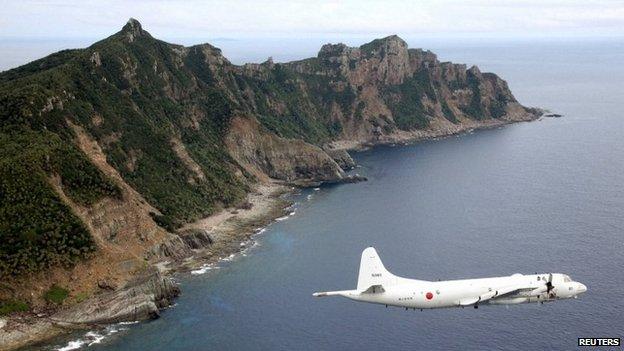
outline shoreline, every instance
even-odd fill
[[[213,215],[183,226],[179,232],[198,230],[207,233],[212,241],[204,248],[194,249],[191,254],[183,258],[170,260],[161,258],[148,263],[148,267],[125,286],[115,291],[94,296],[80,303],[62,308],[48,315],[37,314],[30,312],[0,318],[0,351],[14,350],[32,346],[48,346],[53,339],[81,330],[85,332],[83,339],[93,335],[99,335],[95,340],[102,336],[99,332],[113,325],[135,323],[148,319],[158,318],[158,311],[173,306],[173,301],[180,292],[173,280],[177,274],[192,274],[193,271],[213,265],[246,249],[249,244],[240,245],[253,240],[253,236],[281,217],[288,214],[291,203],[284,199],[284,195],[293,194],[295,188],[273,182],[256,184],[247,196],[247,201],[253,205],[248,209],[226,208]],[[104,319],[110,315],[100,312],[102,320],[97,320],[98,316],[93,316],[93,320],[84,320],[86,316],[93,315],[95,310],[122,309],[120,319]],[[70,340],[77,348],[89,343],[83,340]],[[145,298],[135,299],[135,294]]]
[[[216,214],[186,225],[180,230],[201,230],[209,232],[213,241],[207,248],[198,250],[179,264],[174,267],[172,273],[184,273],[199,274],[194,272],[216,264],[244,251],[248,247],[254,236],[262,232],[270,225],[284,216],[288,215],[292,203],[283,197],[294,193],[297,189],[273,182],[264,184],[259,184],[248,194],[248,200],[252,205],[251,209],[225,209]]]
[[[535,108],[531,108],[531,112],[517,113],[511,113],[500,119],[475,120],[467,119],[461,119],[459,124],[454,124],[448,121],[439,119],[433,119],[429,129],[424,130],[404,131],[397,131],[391,134],[383,135],[374,140],[364,139],[349,139],[337,140],[330,143],[331,147],[336,150],[355,151],[360,151],[380,146],[396,144],[405,145],[413,144],[418,142],[456,135],[476,130],[482,130],[496,128],[521,122],[530,122],[535,121],[547,116],[548,111],[543,109]]]
[[[174,259],[157,258],[148,263],[147,280],[148,285],[167,285],[168,281],[172,286],[165,287],[163,296],[136,320],[125,319],[84,323],[64,322],[65,315],[81,315],[90,310],[83,308],[96,300],[102,300],[101,296],[95,296],[82,303],[70,306],[46,317],[29,314],[0,318],[0,322],[4,321],[4,325],[0,327],[0,351],[17,349],[28,346],[48,344],[51,339],[79,330],[84,330],[86,335],[120,323],[135,323],[142,320],[158,317],[158,310],[172,306],[172,301],[180,293],[172,278],[177,274],[187,274],[194,275],[203,274],[212,269],[221,261],[228,260],[252,247],[253,237],[261,233],[271,224],[289,215],[292,203],[283,197],[296,192],[296,187],[282,182],[270,181],[265,183],[257,183],[247,196],[247,203],[252,205],[248,208],[226,208],[212,215],[181,227],[177,232],[183,237],[189,232],[192,236],[198,232],[208,237],[210,242],[202,247],[193,248],[191,253],[182,258]],[[434,126],[432,130],[407,132],[402,131],[374,140],[340,140],[332,143],[333,148],[351,151],[360,151],[378,146],[397,144],[406,145],[428,140],[462,134],[476,130],[495,128],[518,122],[528,122],[540,119],[542,115],[527,114],[520,117],[499,120],[471,121],[454,125]],[[118,295],[137,287],[130,284],[114,292]],[[132,309],[132,301],[125,301],[128,306]],[[145,289],[144,285],[139,285],[139,289]]]

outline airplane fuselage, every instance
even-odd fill
[[[356,290],[341,291],[339,295],[353,300],[386,305],[420,309],[458,307],[482,304],[513,304],[552,301],[558,299],[574,298],[586,291],[586,287],[580,283],[572,281],[564,274],[553,274],[553,289],[549,292],[543,287],[550,274],[546,273],[530,275],[515,274],[511,276],[486,278],[442,281],[427,281],[401,278],[401,282],[393,286],[384,287],[382,291],[372,291],[363,293]],[[496,296],[500,289],[511,286],[520,286],[524,288],[502,296]],[[489,297],[491,294],[491,298],[479,300],[481,296]]]
[[[576,298],[587,290],[586,286],[581,283],[572,280],[569,276],[559,273],[550,273],[526,275],[516,274],[509,276],[486,278],[439,281],[429,281],[403,278],[394,275],[386,270],[375,249],[370,247],[363,251],[360,266],[357,289],[314,293],[315,297],[332,296],[341,296],[357,301],[409,308],[422,309],[475,306],[475,308],[482,304],[516,304],[534,302],[544,302],[562,299]]]

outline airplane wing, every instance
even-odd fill
[[[496,290],[492,290],[485,293],[481,295],[474,297],[467,297],[459,300],[459,306],[468,306],[483,302],[499,297],[510,294],[519,290],[524,289],[516,285],[514,286],[503,287]]]

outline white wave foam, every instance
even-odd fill
[[[129,322],[122,322],[112,325],[110,325],[103,329],[95,331],[94,330],[86,332],[81,338],[74,340],[69,341],[65,346],[58,347],[54,350],[61,351],[67,351],[76,350],[85,347],[89,347],[93,345],[99,344],[108,337],[121,331],[128,330],[128,328],[123,325],[129,325],[138,323],[138,321],[131,321]]]
[[[106,336],[91,331],[86,334],[85,333],[85,337],[89,338],[90,341],[88,342],[87,346],[91,346],[95,344],[99,344],[105,337]],[[110,331],[109,331],[108,335],[118,332],[116,331],[118,330],[114,329]]]
[[[231,254],[227,257],[221,259],[221,261],[227,261],[225,262],[233,260],[235,258],[235,254],[233,254],[235,253]]]
[[[309,194],[308,196],[307,194],[307,200],[311,200],[313,196],[311,195],[313,194]]]
[[[55,349],[55,350],[60,351],[67,351],[74,350],[78,349],[84,345],[86,343],[82,340],[75,340],[68,342],[68,344],[66,346]]]
[[[313,189],[314,191],[318,191],[321,189],[318,187]]]
[[[209,263],[211,264],[206,264],[202,265],[199,269],[193,270],[190,273],[194,275],[199,275],[204,274],[209,271],[213,269],[217,269],[220,268],[214,265],[215,264]]]
[[[282,221],[289,218],[290,217],[296,214],[296,211],[294,210],[292,211],[288,214],[284,216],[277,218],[276,217],[276,221]]]
[[[126,322],[120,322],[116,324],[118,325],[130,325],[139,323],[139,321],[128,321]]]

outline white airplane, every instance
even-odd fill
[[[444,281],[429,281],[409,279],[396,276],[386,270],[376,251],[373,247],[368,247],[362,253],[359,275],[356,290],[321,292],[313,293],[314,297],[335,296],[341,296],[358,301],[416,309],[424,309],[472,306],[477,309],[480,304],[515,304],[533,302],[545,302],[560,299],[576,298],[581,294],[587,291],[587,287],[581,283],[573,281],[566,274],[554,273],[523,275],[518,273],[510,276],[488,278]]]

